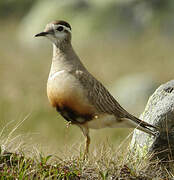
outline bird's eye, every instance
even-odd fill
[[[61,32],[61,30],[62,32],[64,28],[61,26],[60,26],[56,29]]]

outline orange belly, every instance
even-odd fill
[[[77,113],[82,115],[85,114],[93,114],[95,113],[95,109],[93,105],[90,105],[89,101],[85,97],[82,93],[78,91],[66,90],[66,92],[53,91],[55,90],[53,89],[48,89],[47,92],[48,97],[49,101],[53,107],[60,107],[58,108],[63,109],[65,107],[69,107],[67,108],[71,109]]]
[[[78,117],[79,114],[79,117],[85,115],[91,115],[95,114],[96,110],[94,106],[91,104],[90,103],[87,97],[87,93],[85,89],[84,88],[75,77],[66,71],[61,71],[56,73],[48,79],[47,86],[47,92],[48,98],[52,106],[57,108],[58,109],[68,109],[75,113]]]

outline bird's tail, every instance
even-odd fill
[[[157,135],[159,131],[158,128],[148,123],[141,120],[130,114],[129,114],[127,118],[128,118],[128,124],[135,128],[136,128],[147,133],[155,136]]]

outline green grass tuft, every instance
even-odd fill
[[[97,180],[124,179],[135,179],[150,180],[154,178],[160,179],[173,178],[173,174],[160,165],[159,161],[150,161],[148,157],[139,159],[133,152],[128,151],[128,149],[124,152],[119,153],[110,147],[100,147],[99,149],[95,149],[95,152],[91,153],[87,159],[84,159],[81,152],[77,155],[66,156],[66,158],[60,158],[60,156],[52,155],[45,155],[41,153],[37,156],[29,157],[23,152],[18,153],[14,152],[2,151],[0,158],[0,175],[1,179],[44,179],[77,180],[82,179],[87,180],[93,179]]]

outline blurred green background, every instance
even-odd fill
[[[83,62],[91,73],[104,84],[117,99],[123,107],[133,114],[137,116],[142,113],[149,97],[160,84],[172,79],[174,75],[174,46],[174,0],[168,0],[78,0],[51,0],[0,0],[0,108],[0,116],[1,130],[9,121],[15,120],[6,129],[4,135],[8,134],[14,126],[15,123],[22,120],[30,113],[29,117],[17,130],[14,135],[23,134],[28,134],[33,143],[38,143],[50,149],[54,146],[56,151],[62,151],[66,146],[71,151],[78,150],[79,145],[83,144],[84,140],[80,130],[75,125],[67,129],[65,120],[59,116],[55,110],[51,108],[48,102],[46,92],[46,85],[52,57],[52,46],[46,39],[34,39],[34,34],[41,32],[44,28],[46,24],[55,19],[62,19],[67,21],[72,25],[73,39],[73,46]],[[123,129],[105,129],[91,132],[93,146],[102,143],[105,139],[116,146],[133,130]]]

